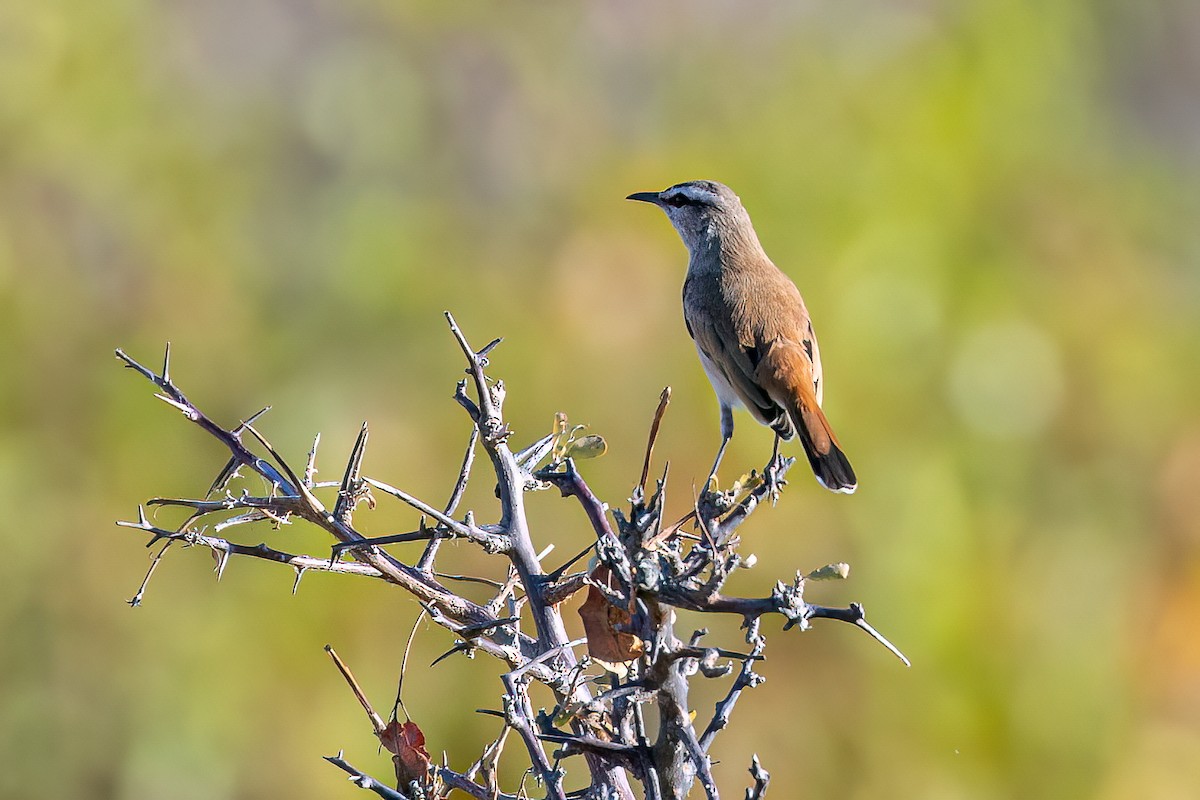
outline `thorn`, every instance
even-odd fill
[[[309,489],[313,488],[315,475],[317,471],[315,464],[317,451],[321,438],[320,431],[315,435],[312,447],[309,452],[304,476],[306,485]]]
[[[567,570],[582,558],[595,550],[596,545],[594,543],[589,545],[561,566],[546,575],[548,581],[556,581],[564,575]]]
[[[236,436],[245,430],[267,412],[271,410],[272,407],[268,405],[256,412],[247,419],[239,423],[239,424],[231,433]]]
[[[222,577],[230,558],[230,552],[227,548],[219,551],[217,558],[216,577],[219,583]]]
[[[552,450],[558,434],[552,433],[541,438],[515,455],[515,459],[519,465],[527,470],[531,470],[539,464]]]
[[[166,395],[161,393],[156,393],[154,396],[179,410],[189,417],[194,413],[191,408],[185,404],[181,403]]]
[[[474,647],[470,642],[464,641],[457,644],[434,660],[429,666],[432,667],[454,654],[460,652],[466,652],[474,649]]]
[[[170,383],[170,365],[171,345],[169,341],[166,341],[163,363],[162,376],[161,376],[164,383]]]
[[[365,449],[369,434],[368,424],[364,421],[350,454],[343,475],[333,513],[335,517],[340,521],[348,523],[358,498],[356,495],[361,484],[361,471],[365,453]]]
[[[906,667],[911,667],[911,662],[905,655],[888,640],[883,636],[860,616],[854,623],[870,635],[904,663]]]
[[[330,644],[326,644],[324,649],[330,656],[339,671],[364,709],[377,735],[387,727],[382,719],[375,711],[347,665],[342,660]]]
[[[490,342],[477,352],[477,356],[480,361],[481,366],[488,366],[489,362],[487,356],[493,349],[504,340],[501,338],[496,338]]]
[[[228,486],[229,482],[235,477],[240,466],[236,458],[230,458],[214,480],[205,496],[207,498],[217,491]]]

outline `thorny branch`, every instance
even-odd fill
[[[211,550],[219,578],[234,555],[285,563],[300,577],[308,571],[361,575],[397,585],[417,598],[432,620],[456,636],[456,643],[440,659],[478,650],[504,661],[502,707],[503,732],[465,772],[430,763],[420,736],[417,776],[398,770],[395,790],[353,767],[340,755],[326,759],[350,775],[353,783],[382,797],[431,800],[458,790],[477,798],[512,800],[531,796],[527,784],[501,792],[496,770],[510,730],[524,746],[526,772],[546,799],[567,800],[564,766],[573,755],[582,755],[591,778],[587,798],[634,798],[631,777],[649,800],[682,800],[697,781],[710,800],[720,797],[708,756],[718,734],[730,725],[739,696],[764,681],[753,669],[764,656],[763,618],[779,615],[787,628],[807,629],[813,619],[835,619],[861,627],[907,663],[905,657],[866,622],[861,605],[835,609],[809,604],[803,597],[807,582],[832,568],[778,582],[767,597],[735,597],[721,591],[730,574],[747,566],[738,552],[739,528],[766,499],[777,499],[792,459],[778,458],[725,492],[702,491],[688,514],[671,521],[664,515],[668,470],[648,489],[654,445],[671,395],[668,387],[658,400],[636,486],[626,510],[611,509],[589,488],[572,455],[594,455],[596,447],[572,450],[573,432],[561,417],[554,432],[515,452],[508,445],[514,434],[504,419],[505,384],[488,376],[489,356],[499,339],[475,351],[451,315],[445,317],[466,361],[466,378],[458,382],[453,398],[468,414],[472,430],[448,501],[439,507],[365,473],[369,428],[364,423],[338,483],[315,483],[319,434],[297,472],[254,426],[266,409],[230,428],[218,425],[196,407],[171,379],[169,345],[159,373],[117,350],[117,357],[156,386],[156,395],[225,446],[230,455],[203,498],[154,498],[147,505],[185,509],[190,515],[175,529],[152,523],[139,505],[137,521],[118,523],[150,535],[149,545],[164,542],[132,603],[141,603],[151,575],[173,544]],[[525,513],[525,494],[551,486],[578,503],[595,543],[547,573]],[[264,521],[276,529],[297,519],[319,526],[333,538],[333,557],[323,559],[214,535]],[[463,540],[508,563],[505,581],[441,574],[435,569],[440,546],[447,539]],[[683,642],[674,632],[679,612],[732,614],[742,619],[748,652],[703,645],[704,629]],[[375,492],[397,499],[421,515],[415,531],[371,537],[359,530],[353,517],[359,504],[375,505]],[[496,488],[496,523],[480,523],[473,510],[457,515],[479,448],[487,455]],[[702,731],[695,729],[687,692],[692,678],[721,679],[733,674],[732,682]],[[579,610],[588,639],[570,639],[562,615],[563,601],[585,589],[589,598]],[[481,605],[444,585],[453,578],[490,586],[495,595]],[[390,544],[425,541],[421,555],[411,565],[382,549]],[[770,777],[754,757],[748,800],[763,798]],[[266,492],[234,494],[229,487],[244,471],[263,480]],[[529,691],[533,683],[549,688],[554,708],[536,710]],[[395,724],[372,718],[381,738]],[[336,488],[331,509],[316,494]],[[521,632],[522,620],[532,621],[534,634]],[[576,567],[588,554],[594,558],[586,568]]]

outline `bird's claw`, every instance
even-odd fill
[[[786,470],[785,458],[777,453],[771,460],[764,471],[764,478],[772,507],[777,504],[783,487],[788,483],[783,476]]]

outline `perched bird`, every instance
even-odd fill
[[[732,408],[744,405],[758,422],[775,429],[775,445],[798,434],[818,482],[834,492],[853,493],[857,479],[821,408],[823,388],[819,350],[807,309],[795,284],[766,256],[740,198],[725,185],[711,181],[689,181],[658,192],[633,193],[627,199],[655,204],[665,212],[689,251],[689,263],[683,289],[684,320],[719,401],[722,442],[708,480],[713,480],[733,431]]]

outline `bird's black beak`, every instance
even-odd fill
[[[660,204],[660,192],[637,192],[627,196],[626,199],[656,204]]]

